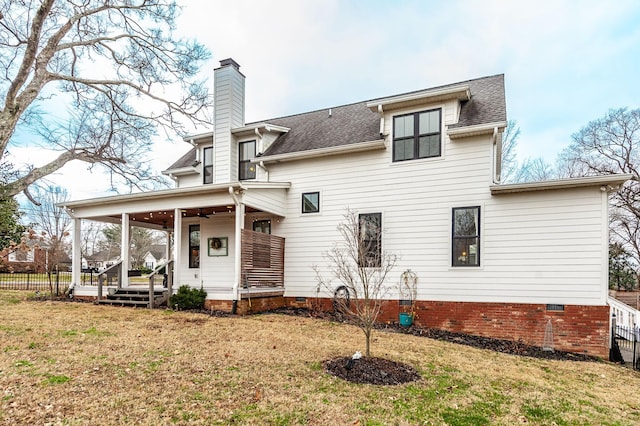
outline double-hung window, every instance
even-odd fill
[[[381,213],[359,214],[359,243],[358,254],[360,267],[380,267],[382,262],[382,243],[381,238],[382,234],[381,221]]]
[[[203,149],[203,183],[206,184],[213,183],[213,147],[208,147]]]
[[[453,208],[452,213],[452,266],[480,266],[480,207],[474,206],[475,207]]]
[[[239,180],[256,179],[256,165],[252,162],[255,158],[256,154],[256,141],[240,142],[239,145]]]
[[[393,161],[401,161],[421,158],[436,157],[441,156],[441,109],[434,109],[394,117],[393,122]]]

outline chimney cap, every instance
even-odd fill
[[[227,58],[220,61],[220,67],[223,67],[231,65],[232,66],[237,70],[239,71],[240,65],[231,58]]]

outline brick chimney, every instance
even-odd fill
[[[232,138],[231,129],[244,126],[245,122],[245,76],[239,71],[240,65],[232,59],[220,60],[220,67],[214,70],[214,183],[226,183],[238,180],[237,163],[238,154],[237,147]]]

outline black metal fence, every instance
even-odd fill
[[[617,361],[624,364],[628,364],[634,368],[640,370],[640,328],[636,323],[632,328],[624,325],[617,325],[615,319],[615,314],[612,323],[612,357],[611,355],[612,361]]]
[[[66,292],[71,282],[71,272],[59,272],[50,275],[43,273],[0,273],[0,289],[11,290],[21,290],[47,292],[52,292],[57,295],[62,294]]]

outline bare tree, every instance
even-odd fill
[[[529,182],[544,181],[558,178],[559,176],[557,170],[550,164],[541,157],[529,158],[523,161],[515,172],[513,178],[514,182]]]
[[[511,182],[515,180],[519,165],[517,159],[517,149],[520,133],[520,129],[515,120],[508,120],[506,129],[503,134],[502,150],[501,151],[501,167],[500,180],[503,182]]]
[[[183,132],[187,123],[193,125],[203,122],[203,110],[207,103],[208,93],[205,85],[195,79],[199,66],[210,55],[200,43],[174,38],[178,8],[173,0],[138,0],[115,2],[100,0],[73,1],[53,0],[4,1],[0,7],[0,165],[8,164],[7,149],[15,140],[17,132],[22,134],[22,139],[37,139],[42,146],[57,151],[59,155],[48,163],[39,167],[31,166],[0,186],[0,197],[10,197],[23,191],[31,198],[27,188],[34,182],[58,170],[72,160],[80,160],[92,165],[101,164],[110,171],[112,178],[140,187],[154,178],[143,162],[159,126],[170,132]],[[53,109],[60,114],[61,105],[71,111],[59,122],[55,115],[45,113]]]
[[[371,336],[385,298],[392,289],[384,284],[388,274],[394,267],[397,261],[397,256],[384,250],[382,244],[382,236],[381,217],[380,213],[368,214],[360,214],[348,209],[344,216],[344,220],[337,228],[342,238],[326,255],[330,265],[333,279],[337,279],[339,285],[334,289],[332,285],[332,279],[326,280],[322,277],[319,266],[314,266],[319,287],[330,289],[334,296],[334,301],[338,310],[348,315],[363,332],[365,336],[365,355],[370,357],[370,346]]]
[[[611,110],[602,118],[592,121],[572,136],[572,144],[561,153],[561,161],[574,176],[589,176],[622,173],[632,174],[632,178],[611,195],[611,244],[619,243],[631,256],[636,269],[640,263],[640,168],[640,109],[630,110],[622,108]]]
[[[102,222],[89,221],[86,220],[82,221],[83,227],[81,231],[81,253],[82,258],[86,258],[87,255],[90,255],[98,251],[100,247],[104,244],[103,235],[103,230],[105,226]]]
[[[52,275],[59,271],[59,267],[62,261],[68,258],[68,251],[69,247],[67,239],[71,224],[71,219],[63,209],[57,205],[68,200],[68,194],[66,190],[62,188],[53,186],[48,186],[43,188],[38,187],[34,195],[39,200],[39,204],[33,207],[28,215],[32,223],[34,230],[40,232],[40,243],[46,254],[46,261],[44,266],[49,280],[51,295],[54,295],[53,279]]]
[[[144,260],[152,245],[157,243],[162,237],[158,235],[146,228],[132,226],[130,234],[130,248],[131,264],[132,268],[140,268],[144,267]],[[122,229],[121,225],[111,225],[104,228],[102,232],[105,238],[103,249],[109,249],[113,253],[120,253]]]

